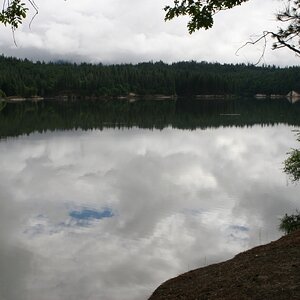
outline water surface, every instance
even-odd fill
[[[91,116],[98,128],[83,130],[86,123],[65,130],[59,120],[58,127],[39,129],[40,133],[32,130],[23,136],[20,128],[11,135],[2,133],[6,138],[0,141],[0,299],[11,300],[108,299],[147,299],[157,286],[164,281],[185,271],[227,259],[248,248],[278,238],[280,234],[277,229],[280,216],[299,208],[299,185],[291,185],[282,170],[282,163],[289,148],[297,146],[294,132],[296,124],[285,122],[256,121],[251,125],[214,125],[202,122],[198,115],[220,120],[220,112],[236,112],[237,106],[224,107],[212,109],[206,114],[197,110],[174,112],[160,115],[161,128],[142,128],[132,124],[128,126],[116,126],[116,119],[105,120],[109,126],[103,126],[103,118]],[[194,122],[193,130],[183,129],[185,115]],[[16,120],[32,124],[25,117],[24,108],[18,108],[22,119],[14,112]],[[42,119],[43,110],[39,108],[34,118]],[[14,114],[6,112],[1,121]],[[70,119],[66,118],[64,122],[72,127]],[[231,122],[243,122],[231,117]],[[152,114],[151,118],[157,119],[157,114]]]

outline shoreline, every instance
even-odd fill
[[[300,230],[297,230],[270,243],[256,247],[238,254],[233,258],[229,260],[190,271],[168,280],[160,285],[153,293],[148,300],[198,299],[220,299],[224,300],[241,299],[300,299]]]
[[[54,101],[59,101],[63,102],[72,101],[84,100],[89,101],[96,101],[119,100],[125,100],[130,102],[134,102],[140,100],[175,100],[185,98],[189,98],[197,100],[230,100],[235,99],[240,97],[244,97],[259,100],[276,100],[287,99],[289,102],[294,103],[300,100],[300,97],[292,98],[287,95],[266,95],[258,97],[257,95],[247,96],[243,96],[231,94],[217,95],[218,94],[205,95],[207,94],[199,95],[185,95],[181,96],[175,95],[165,95],[161,94],[147,95],[141,95],[130,93],[129,95],[107,96],[83,96],[71,94],[72,95],[67,95],[47,96],[43,97],[38,95],[29,97],[17,96],[0,97],[0,102],[14,103],[27,102]]]

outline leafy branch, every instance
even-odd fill
[[[190,20],[187,25],[190,34],[202,28],[207,29],[211,28],[213,25],[213,18],[215,14],[223,10],[230,9],[249,0],[224,0],[226,1],[218,0],[202,0],[198,1],[192,0],[175,0],[173,7],[169,6],[165,6],[164,10],[166,10],[165,21],[170,20],[176,17],[183,16],[187,15],[190,16]]]
[[[16,42],[14,33],[19,26],[23,23],[23,21],[27,16],[27,14],[29,10],[26,4],[20,0],[4,0],[3,2],[2,9],[0,13],[0,23],[3,23],[6,27],[8,24],[11,28],[15,45],[16,45]],[[35,12],[29,24],[29,27],[31,27],[32,22],[37,15],[38,13],[38,7],[35,2],[34,0],[27,0],[34,11]]]
[[[249,0],[174,0],[174,6],[167,6],[163,9],[166,10],[165,21],[174,19],[175,17],[184,16],[189,16],[190,20],[188,22],[187,27],[190,34],[200,29],[208,29],[212,27],[214,23],[214,17],[218,12],[232,8],[248,1]],[[275,41],[271,49],[288,48],[300,56],[300,0],[282,0],[285,4],[285,8],[282,10],[275,14],[277,21],[283,25],[276,31],[278,32],[266,31],[255,41],[246,42],[246,45],[251,44],[255,44],[264,39],[266,44],[266,38],[269,34]],[[264,54],[264,50],[262,56],[259,61],[260,61]]]
[[[4,24],[5,26],[10,25],[12,29],[12,30],[16,30],[22,23],[25,18],[27,17],[27,13],[29,10],[28,6],[24,1],[18,0],[4,0],[3,2],[2,9],[0,13],[0,22]],[[27,0],[27,1],[33,9],[34,11],[34,15],[31,20],[29,25],[30,27],[33,20],[38,13],[38,7],[34,0]]]

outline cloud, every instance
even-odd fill
[[[261,35],[264,30],[276,30],[277,26],[274,15],[277,7],[282,4],[272,0],[263,1],[253,0],[231,10],[219,13],[216,17],[214,27],[208,31],[202,30],[192,35],[188,34],[186,26],[188,18],[181,18],[165,23],[163,7],[173,1],[147,0],[140,1],[118,0],[111,1],[99,0],[92,0],[86,1],[74,0],[70,1],[54,0],[50,1],[38,1],[39,15],[34,19],[31,30],[28,26],[29,18],[16,33],[16,40],[19,47],[15,47],[10,30],[2,26],[0,30],[0,48],[2,53],[23,58],[25,57],[35,60],[58,60],[112,63],[134,63],[151,60],[155,61],[162,60],[168,63],[181,60],[190,60],[229,63],[255,63],[261,55],[263,50],[263,44],[245,47],[235,56],[235,51],[251,38]],[[263,62],[269,64],[276,64],[281,66],[298,64],[297,58],[289,50],[270,51],[272,41],[269,42]]]
[[[0,300],[26,300],[28,296],[27,290],[26,288],[28,275],[32,272],[31,265],[33,257],[32,252],[27,249],[25,249],[19,241],[20,236],[18,230],[21,223],[20,218],[19,211],[25,211],[25,208],[14,201],[11,193],[7,189],[7,188],[0,183],[0,198],[1,202],[0,207],[0,280]]]

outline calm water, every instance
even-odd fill
[[[1,131],[0,158],[0,299],[7,300],[93,300],[146,299],[160,283],[185,271],[233,257],[236,253],[277,238],[281,235],[277,230],[279,217],[299,207],[299,185],[290,184],[282,169],[282,163],[291,147],[297,147],[294,130],[299,127],[299,106],[278,102],[263,102],[243,105],[235,102],[209,104],[196,102],[191,110],[184,103],[134,104],[109,104],[111,113],[113,107],[116,116],[108,116],[105,110],[88,110],[85,106],[49,104],[23,104],[5,107],[0,114]],[[241,116],[219,116],[225,113],[237,113]],[[148,110],[142,113],[146,104]]]

